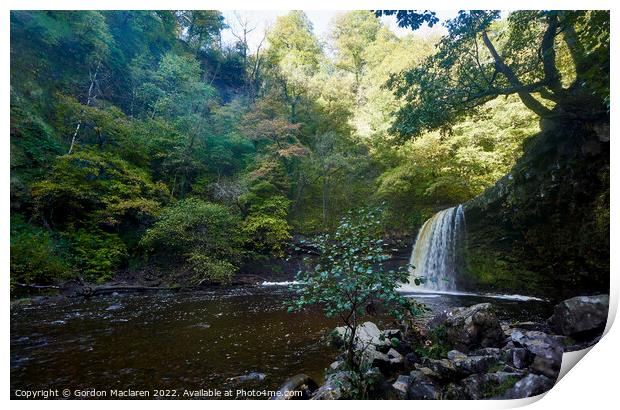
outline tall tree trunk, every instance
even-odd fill
[[[91,103],[94,98],[93,95],[94,86],[95,86],[99,69],[101,64],[101,60],[99,60],[96,68],[94,74],[90,76],[91,81],[89,86],[87,99],[86,106],[90,106]],[[77,123],[76,128],[73,134],[68,154],[69,156],[72,152],[76,142],[79,131],[81,127],[82,122],[82,118],[80,118]],[[83,111],[82,114],[83,116]]]

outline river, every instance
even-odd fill
[[[321,381],[324,370],[334,359],[338,352],[327,344],[328,333],[336,324],[335,320],[325,319],[317,309],[289,315],[282,304],[292,296],[286,286],[258,286],[194,292],[119,295],[53,300],[37,304],[14,304],[11,308],[11,395],[18,389],[27,390],[57,389],[84,390],[95,389],[170,390],[179,391],[204,389],[276,389],[285,379],[298,373],[305,373]],[[433,312],[453,306],[465,306],[488,301],[494,304],[501,320],[534,320],[546,318],[550,313],[552,304],[543,301],[502,299],[468,295],[420,294],[414,296],[426,304]],[[252,372],[265,374],[250,381],[239,378]]]

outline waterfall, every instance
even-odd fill
[[[465,226],[464,206],[460,205],[439,212],[426,221],[421,228],[417,236],[410,259],[410,264],[415,268],[410,268],[410,284],[402,290],[425,291],[456,291],[456,278],[459,268],[462,264],[462,255]],[[423,277],[424,281],[420,286],[416,286],[413,280],[417,277]]]

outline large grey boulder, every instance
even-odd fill
[[[366,322],[356,327],[355,338],[355,349],[361,351],[366,349],[371,346],[377,348],[382,351],[387,352],[391,345],[390,338],[385,335],[377,326],[377,325],[371,322]],[[332,333],[332,344],[339,347],[345,344],[348,340],[351,333],[350,329],[345,326],[341,326],[334,329]]]
[[[462,352],[467,353],[473,349],[483,347],[499,347],[504,337],[500,323],[490,303],[483,303],[464,308],[456,308],[450,311],[442,313],[430,322],[435,329],[442,325],[445,331],[445,340],[449,346]]]
[[[556,339],[542,332],[536,331],[528,331],[524,332],[517,330],[511,334],[511,341],[518,347],[524,348],[532,354],[533,360],[531,367],[530,367],[533,372],[553,378],[557,377],[562,361],[563,348]]]
[[[517,399],[535,396],[546,392],[552,388],[554,384],[553,380],[542,375],[529,374],[519,381],[512,387],[507,390],[502,397],[504,399]]]
[[[555,306],[553,315],[549,318],[548,322],[553,331],[559,334],[569,336],[579,335],[579,333],[604,329],[607,320],[609,305],[609,295],[597,295],[595,296],[580,296],[571,298],[563,301]]]

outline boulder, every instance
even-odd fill
[[[436,386],[432,380],[423,373],[419,371],[411,371],[407,397],[414,400],[432,400],[440,398],[440,389]]]
[[[396,398],[401,399],[405,399],[407,398],[409,386],[411,381],[411,377],[407,375],[399,375],[396,381],[392,385],[392,391]]]
[[[520,379],[522,375],[518,373],[502,372],[497,372],[493,373],[488,373],[474,374],[462,380],[460,384],[464,389],[467,396],[468,397],[475,400],[489,398],[503,395],[509,388],[513,387],[516,382]]]
[[[494,312],[490,303],[484,303],[465,308],[456,308],[446,313],[442,313],[435,319],[431,321],[436,328],[440,326],[444,326],[446,343],[452,347],[462,352],[466,353],[473,349],[481,347],[498,347],[504,338],[501,326]]]
[[[273,400],[305,400],[310,398],[312,394],[318,387],[317,383],[310,377],[304,374],[299,374],[292,377],[285,382],[279,389],[276,395],[271,398]],[[292,394],[296,391],[301,391],[302,395]]]
[[[520,380],[512,387],[507,390],[501,398],[506,399],[517,399],[535,396],[546,392],[552,388],[554,384],[553,380],[547,377],[541,375],[529,374]]]
[[[463,358],[459,357],[453,360],[453,364],[456,369],[461,375],[466,376],[470,374],[477,373],[487,372],[490,368],[499,363],[495,357],[491,356],[467,356]]]
[[[603,330],[606,324],[609,306],[609,295],[598,295],[594,296],[581,296],[575,297],[562,301],[554,307],[554,314],[547,320],[553,331],[559,334],[569,336],[573,336],[592,331]]]
[[[421,371],[427,375],[427,376],[440,381],[448,381],[457,379],[459,375],[459,372],[451,361],[447,359],[438,359],[422,358],[421,363],[415,366]]]
[[[542,358],[561,364],[563,349],[556,339],[542,332],[536,331],[530,331],[522,332],[517,330],[512,333],[511,338],[515,345],[526,349],[533,354]]]
[[[392,346],[389,338],[385,337],[384,333],[372,322],[366,322],[356,328],[355,337],[355,349],[359,351],[365,350],[370,346],[374,346],[377,350],[386,351]],[[334,329],[332,333],[332,344],[337,347],[344,345],[348,339],[351,333],[350,329],[345,326],[341,326]]]
[[[509,359],[508,362],[518,369],[523,369],[527,367],[531,363],[532,359],[530,352],[524,348],[513,348],[508,351],[509,355]]]
[[[343,399],[349,397],[352,386],[353,373],[346,371],[340,371],[332,373],[328,376],[324,384],[317,389],[312,396],[310,400],[334,400]]]
[[[552,378],[556,378],[560,368],[562,359],[563,349],[556,339],[542,332],[534,331],[521,332],[517,330],[512,333],[511,337],[514,344],[525,349],[534,356],[530,369],[535,373],[542,374]]]

